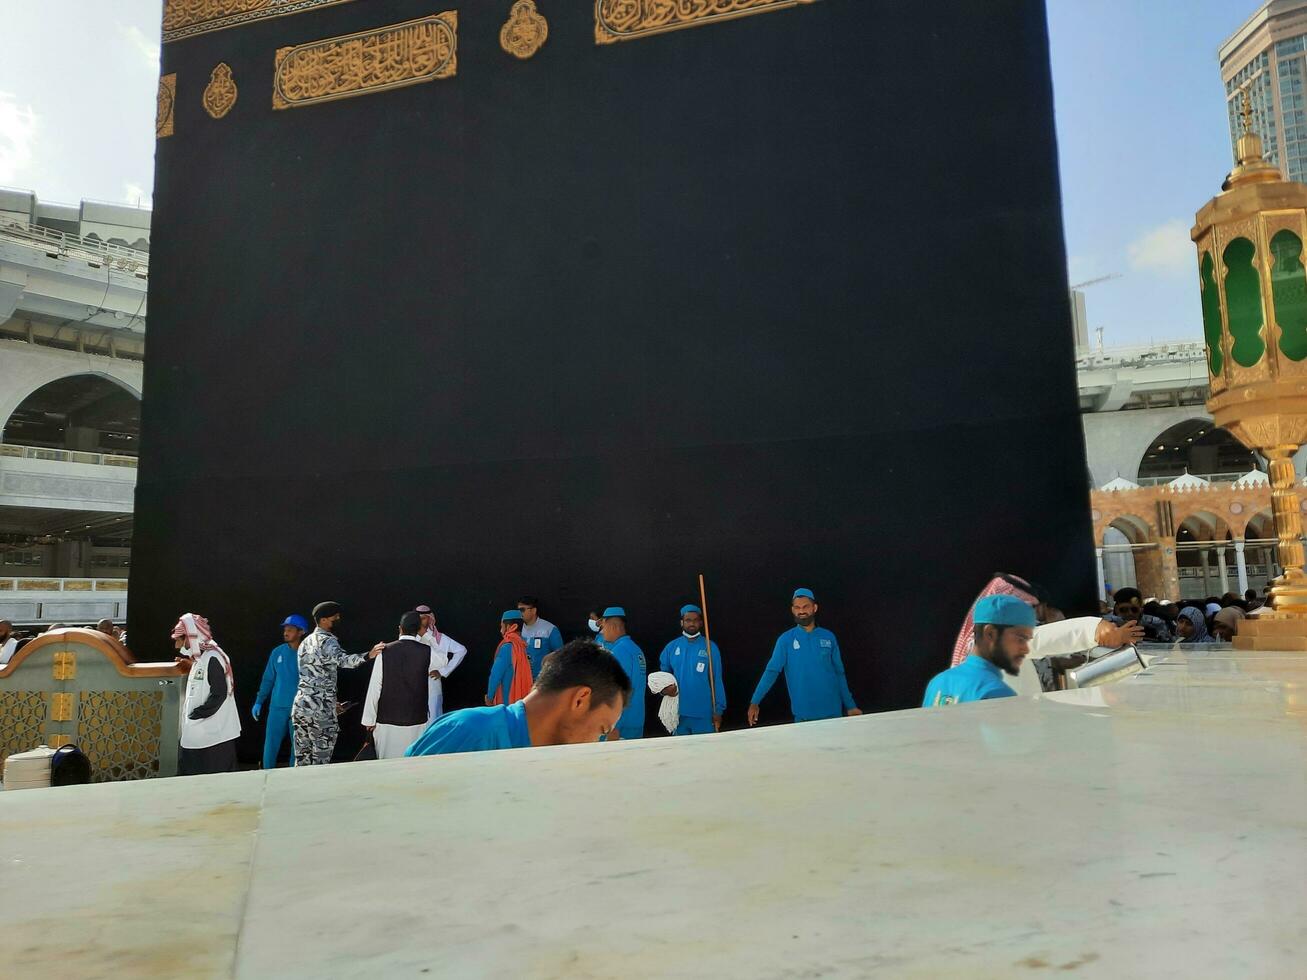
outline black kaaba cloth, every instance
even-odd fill
[[[713,639],[723,648],[731,725],[739,723],[798,586],[812,587],[843,649],[855,697],[866,711],[918,705],[928,677],[946,666],[967,605],[996,568],[1036,579],[1070,612],[1092,610],[1095,579],[1061,224],[1043,0],[823,0],[600,45],[591,0],[537,0],[549,37],[534,56],[519,60],[500,47],[512,0],[353,0],[167,42],[162,71],[176,75],[174,134],[158,140],[152,267],[129,639],[137,656],[167,656],[169,629],[181,611],[204,612],[235,664],[240,702],[249,705],[283,617],[330,598],[342,604],[341,640],[351,653],[393,635],[400,612],[426,601],[471,653],[447,687],[446,707],[481,703],[501,611],[529,592],[568,636],[584,631],[587,610],[619,602],[652,670],[705,572]],[[273,109],[275,51],[452,10],[458,13],[455,76],[333,101]],[[218,119],[202,96],[217,65],[229,66],[238,97]],[[766,721],[789,716],[783,683],[763,706]],[[342,674],[343,695],[360,694],[367,668]],[[248,724],[243,754],[254,757],[261,731]]]

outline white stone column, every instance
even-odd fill
[[[1226,546],[1223,544],[1217,546],[1216,550],[1218,565],[1218,572],[1220,584],[1219,594],[1223,596],[1229,591],[1228,578],[1228,570],[1226,560]]]
[[[1201,547],[1199,551],[1202,574],[1202,596],[1209,596],[1211,593],[1209,551],[1207,547]]]
[[[1104,561],[1104,552],[1103,548],[1099,547],[1095,549],[1096,555],[1096,561],[1098,592],[1098,597],[1100,602],[1106,600],[1106,585]]]
[[[1237,575],[1240,598],[1242,599],[1249,588],[1249,585],[1245,555],[1245,541],[1242,537],[1234,541]]]

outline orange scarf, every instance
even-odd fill
[[[511,645],[513,674],[509,689],[509,704],[514,703],[524,699],[533,687],[533,682],[526,644],[519,631],[514,630],[506,634],[500,644],[506,642]],[[502,687],[496,691],[492,704],[497,705],[504,703],[502,699]]]

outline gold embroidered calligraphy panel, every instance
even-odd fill
[[[174,135],[174,117],[176,82],[176,73],[161,76],[158,87],[156,121],[156,138],[159,139]],[[59,654],[56,654],[56,670],[55,679],[61,679],[58,673]]]
[[[596,44],[612,43],[754,14],[790,8],[816,0],[595,0],[595,32]]]
[[[350,0],[165,0],[163,16],[163,39],[165,43],[207,32],[265,19],[293,14],[318,7],[350,2]]]
[[[277,49],[273,86],[273,108],[283,109],[372,93],[456,75],[457,65],[457,11],[448,12],[354,34]]]

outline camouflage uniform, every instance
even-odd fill
[[[318,627],[301,644],[298,650],[299,683],[291,711],[291,722],[296,765],[317,765],[330,763],[339,731],[336,709],[337,669],[356,667],[368,661],[368,654],[347,655],[333,633]]]

